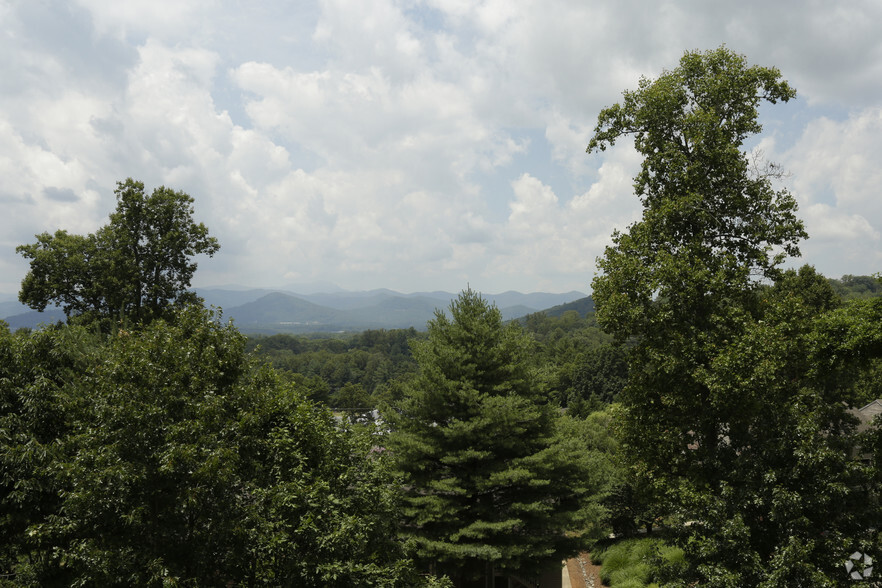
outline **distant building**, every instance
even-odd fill
[[[858,409],[854,409],[852,412],[860,421],[858,428],[858,432],[862,432],[868,428],[876,416],[882,413],[882,399],[876,399],[863,407]]]
[[[877,415],[882,414],[882,399],[877,399],[860,408],[851,410],[850,413],[858,418],[859,421],[856,432],[861,433],[868,429]],[[866,452],[855,456],[861,461],[868,465],[872,463],[872,453]]]

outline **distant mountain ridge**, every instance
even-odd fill
[[[244,299],[246,292],[236,292],[233,298],[226,290],[196,290],[207,304],[221,307],[225,317],[232,318],[237,327],[245,333],[294,333],[348,331],[360,331],[371,329],[415,328],[421,330],[425,328],[427,321],[433,318],[436,309],[445,310],[457,294],[445,292],[428,292],[405,294],[383,289],[360,292],[336,292],[304,295],[291,292],[255,290],[251,292],[255,299],[236,306],[223,306],[224,302]],[[542,293],[522,293],[510,291],[499,294],[483,295],[487,300],[497,305],[506,321],[586,297],[584,293],[574,291],[560,294]]]
[[[222,309],[224,319],[231,319],[243,333],[295,333],[357,331],[372,329],[415,328],[419,330],[425,329],[427,321],[433,318],[436,309],[445,310],[457,294],[439,291],[404,294],[386,289],[355,292],[339,291],[305,294],[282,290],[261,288],[247,289],[208,288],[194,290],[208,305]],[[525,294],[513,291],[482,295],[499,308],[506,321],[583,299],[587,295],[576,291],[558,294],[538,292]],[[11,328],[30,327],[65,319],[59,309],[49,309],[44,313],[38,313],[10,300],[0,304],[0,316],[4,316]]]

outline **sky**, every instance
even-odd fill
[[[0,0],[0,293],[16,294],[29,265],[14,249],[44,231],[94,232],[115,208],[115,183],[131,176],[152,189],[162,184],[195,197],[195,215],[222,244],[216,256],[199,258],[194,287],[226,286],[366,290],[383,287],[404,292],[443,290],[589,292],[596,264],[614,229],[624,229],[641,215],[631,184],[641,162],[629,139],[600,154],[584,153],[600,110],[619,101],[621,92],[676,66],[684,51],[713,49],[724,44],[754,64],[777,67],[798,92],[798,100],[761,108],[762,134],[749,144],[790,173],[784,184],[796,197],[810,237],[795,264],[810,263],[828,277],[882,271],[882,3],[877,0],[773,2],[544,0],[260,0]]]

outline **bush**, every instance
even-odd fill
[[[614,588],[645,587],[650,581],[671,582],[678,580],[685,571],[686,563],[684,553],[680,548],[665,544],[662,540],[654,538],[630,539],[602,547],[592,554],[592,561],[602,566],[600,576],[604,583]]]
[[[600,559],[600,563],[602,567],[600,574],[604,583],[612,585],[612,576],[631,565],[632,561],[630,550],[630,542],[623,542],[612,546],[605,551]]]
[[[639,580],[634,579],[630,579],[623,582],[615,582],[615,588],[645,588],[645,583]]]
[[[653,579],[664,584],[675,582],[685,576],[687,572],[687,563],[684,551],[678,547],[660,543],[657,552],[652,560],[651,564],[653,568]]]
[[[624,585],[628,585],[635,582],[642,587],[650,580],[652,570],[649,564],[641,560],[636,560],[631,559],[626,566],[612,573],[607,583],[617,588]]]

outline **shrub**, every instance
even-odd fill
[[[623,570],[633,563],[631,558],[630,549],[630,542],[622,542],[607,549],[600,561],[602,567],[600,575],[603,582],[612,585],[613,581],[613,575]]]
[[[665,582],[678,580],[685,570],[686,563],[684,553],[681,549],[665,544],[662,540],[654,538],[644,538],[621,541],[601,548],[593,553],[591,561],[602,566],[600,576],[604,583],[614,588],[645,587],[651,580]]]
[[[642,587],[650,580],[651,574],[651,568],[649,564],[641,560],[637,560],[631,559],[628,565],[610,574],[610,579],[609,584],[617,588],[635,583]]]

